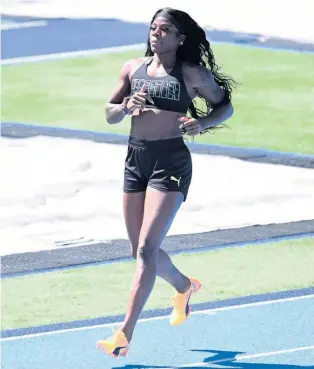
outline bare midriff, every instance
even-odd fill
[[[130,133],[132,137],[143,140],[151,140],[149,141],[174,138],[183,136],[180,127],[182,123],[178,119],[186,115],[183,113],[175,112],[157,109],[147,108],[140,112],[138,110],[134,112],[133,117],[132,115],[131,129]]]

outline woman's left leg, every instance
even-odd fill
[[[129,341],[131,340],[136,323],[153,288],[156,279],[157,271],[157,261],[159,248],[171,225],[175,216],[183,201],[183,194],[180,192],[164,192],[149,188],[146,193],[143,221],[138,244],[136,270],[133,280],[127,311],[124,323],[121,329]]]

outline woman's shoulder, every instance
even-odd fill
[[[140,57],[127,60],[128,61],[125,61],[124,65],[127,66],[132,69],[132,68],[147,62],[149,61],[151,57],[147,56],[140,56]]]
[[[193,64],[188,62],[183,62],[182,65],[182,73],[185,79],[188,81],[196,83],[205,82],[211,76],[211,72],[210,69],[206,68],[205,66]]]
[[[183,73],[190,74],[206,74],[210,73],[210,70],[206,67],[201,65],[193,64],[189,62],[184,61],[183,63],[182,61],[182,69]]]
[[[140,57],[136,58],[130,59],[125,62],[123,67],[127,69],[129,77],[133,77],[132,76],[139,67],[150,60],[150,57]]]

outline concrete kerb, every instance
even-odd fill
[[[217,145],[197,143],[192,143],[187,140],[186,143],[192,152],[202,154],[227,156],[249,161],[264,162],[283,165],[310,168],[314,168],[314,155],[285,152],[279,152],[272,150],[268,150],[260,148],[236,147],[224,145]],[[12,122],[5,122],[1,124],[1,134],[3,137],[16,138],[14,139],[40,136],[44,136],[68,138],[73,138],[120,145],[126,145],[128,141],[128,136],[126,135],[100,132],[84,130],[80,130],[46,126],[42,126],[34,124],[27,124]]]

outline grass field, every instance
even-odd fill
[[[218,64],[223,64],[223,71],[231,75],[241,84],[234,93],[235,114],[228,123],[230,128],[222,130],[212,135],[207,135],[197,138],[196,142],[252,147],[261,147],[284,151],[314,154],[314,129],[313,120],[314,106],[312,102],[314,91],[314,55],[282,51],[274,51],[262,49],[253,49],[232,45],[214,45],[214,50]],[[128,133],[129,119],[121,124],[111,126],[105,122],[103,110],[104,105],[117,81],[120,68],[124,61],[144,53],[138,51],[122,53],[20,65],[6,66],[2,68],[2,121],[23,122],[80,129],[122,133]]]
[[[88,318],[124,313],[126,306],[131,281],[135,266],[135,262],[121,262],[117,263],[56,272],[52,272],[2,280],[2,329],[23,327]],[[207,252],[177,255],[173,257],[173,261],[185,274],[197,276],[202,282],[204,287],[193,299],[193,303],[211,301],[240,296],[314,286],[313,262],[314,256],[314,238],[308,238],[261,245],[255,245],[238,248],[230,248]],[[174,289],[158,278],[155,287],[145,309],[170,307],[170,298],[174,293]]]

